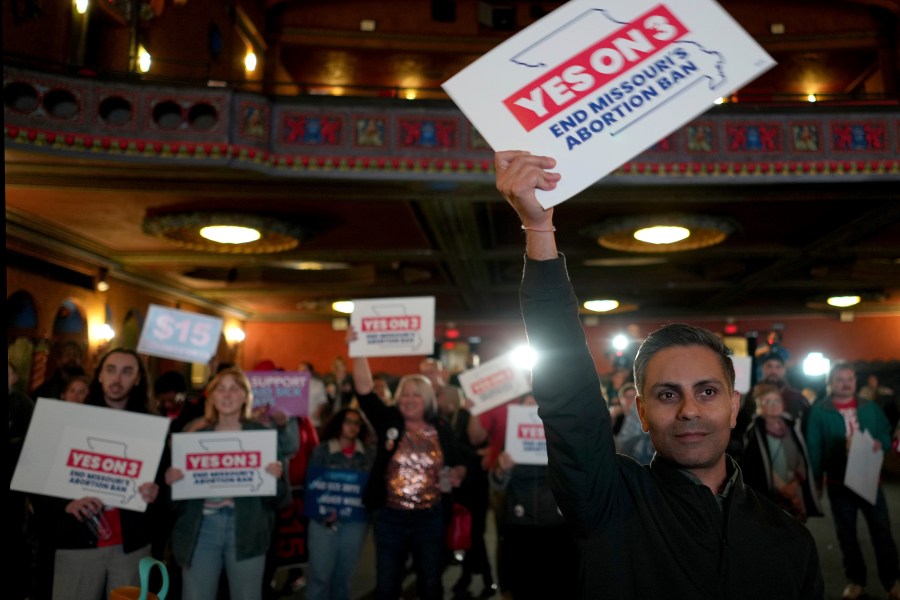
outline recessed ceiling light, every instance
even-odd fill
[[[682,214],[659,214],[657,215],[637,215],[612,217],[604,221],[584,227],[580,232],[596,239],[600,246],[619,251],[642,253],[671,253],[708,247],[722,242],[739,227],[731,218],[706,215]]]
[[[586,301],[583,305],[585,309],[595,312],[609,312],[619,307],[619,302],[611,299],[605,299],[601,300],[594,300]]]
[[[690,230],[684,227],[678,226],[660,225],[643,228],[634,232],[634,238],[647,243],[658,244],[671,244],[685,239],[690,236]]]
[[[336,301],[332,304],[332,308],[337,312],[347,314],[351,314],[354,309],[354,303],[351,301]]]
[[[860,296],[834,296],[828,298],[826,302],[830,305],[835,307],[844,308],[858,304],[861,300]]]
[[[227,225],[214,225],[201,228],[199,233],[204,238],[218,243],[227,244],[243,244],[255,241],[261,239],[261,234],[258,230],[247,227]]]

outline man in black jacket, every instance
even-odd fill
[[[513,151],[496,154],[497,187],[518,213],[526,234],[526,267],[521,289],[522,309],[529,340],[540,358],[533,371],[533,388],[548,441],[550,483],[560,508],[579,541],[582,555],[580,573],[583,598],[714,598],[721,599],[824,598],[824,586],[814,539],[802,525],[743,484],[739,468],[725,452],[738,409],[739,395],[734,389],[734,369],[725,346],[712,332],[685,325],[669,325],[650,335],[641,346],[634,365],[640,419],[658,452],[648,467],[615,453],[609,413],[578,316],[578,305],[555,241],[552,209],[545,210],[536,202],[535,189],[552,190],[559,180],[553,159]]]

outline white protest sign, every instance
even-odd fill
[[[752,357],[748,356],[731,356],[735,371],[735,384],[734,389],[742,394],[746,394],[750,392],[750,386],[752,366]]]
[[[349,344],[348,352],[350,357],[421,355],[430,355],[433,351],[434,341],[435,301],[434,297],[406,297],[404,298],[392,298],[353,300],[354,308],[351,318],[351,324],[357,335],[357,339]]]
[[[191,363],[207,363],[217,350],[223,323],[221,318],[178,310],[151,304],[140,337],[137,352],[144,354]]]
[[[90,496],[99,498],[108,507],[144,512],[147,507],[137,489],[143,484],[155,480],[170,423],[167,418],[48,399],[38,399],[10,489],[70,499]]]
[[[543,422],[538,416],[538,407],[534,405],[507,405],[507,425],[505,443],[505,450],[517,464],[546,465],[548,462],[546,442]]]
[[[253,405],[257,407],[264,406],[277,408],[287,415],[292,416],[305,416],[309,414],[309,392],[311,377],[310,372],[262,371],[249,371],[245,373],[250,382],[253,394]]]
[[[877,451],[873,450],[875,440],[868,431],[861,432],[857,430],[852,434],[845,472],[844,485],[874,506],[876,502],[885,448]]]
[[[277,460],[276,453],[277,433],[273,430],[244,431],[177,433],[172,435],[172,466],[181,470],[184,477],[172,485],[172,498],[176,500],[196,498],[254,496],[272,496],[276,494],[277,479],[264,470],[267,465]]]
[[[555,158],[562,178],[555,191],[538,191],[538,199],[545,209],[567,200],[713,105],[717,98],[726,96],[773,66],[775,62],[714,0],[572,0],[504,42],[444,83],[443,88],[494,150],[522,150]]]
[[[460,373],[458,377],[466,397],[472,401],[473,405],[469,410],[474,415],[478,415],[526,393],[531,391],[531,380],[529,371],[517,366],[513,359],[513,354],[509,353],[486,362],[475,368]]]

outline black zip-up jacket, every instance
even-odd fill
[[[578,305],[566,272],[563,257],[547,261],[527,260],[521,290],[521,301],[529,342],[540,358],[533,371],[533,388],[547,436],[550,484],[560,508],[577,537],[582,553],[580,575],[584,599],[647,599],[654,598],[702,600],[824,599],[824,586],[814,539],[804,526],[743,484],[738,466],[728,457],[732,484],[721,508],[711,491],[656,455],[649,466],[641,466],[631,459],[615,453],[610,417],[578,315]]]

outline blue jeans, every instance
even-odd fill
[[[368,524],[364,522],[337,522],[334,530],[315,520],[310,520],[307,532],[308,536],[309,558],[305,596],[306,600],[352,600],[351,592],[352,580],[364,540]]]
[[[440,504],[434,507],[422,510],[400,510],[384,507],[375,512],[374,519],[377,576],[375,600],[397,600],[400,596],[405,567],[408,556],[412,553],[419,600],[440,600],[444,597],[441,579],[444,543],[444,524]]]
[[[265,554],[242,560],[236,560],[235,528],[234,509],[224,508],[211,515],[204,515],[196,544],[189,566],[183,567],[183,600],[215,600],[220,576],[223,566],[227,575],[231,600],[261,600],[263,571],[265,564]]]
[[[848,580],[865,587],[867,580],[866,567],[857,537],[857,513],[861,511],[867,524],[875,553],[879,579],[885,589],[889,589],[900,576],[900,565],[898,565],[898,550],[892,537],[889,515],[883,491],[879,486],[876,502],[874,506],[844,486],[831,484],[827,486],[828,494],[838,539],[842,554],[845,573]]]

